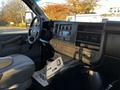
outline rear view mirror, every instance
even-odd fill
[[[31,23],[34,17],[34,15],[31,11],[27,11],[25,14],[25,18],[26,26],[30,26]]]

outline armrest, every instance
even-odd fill
[[[0,70],[10,65],[11,63],[12,65],[12,58],[10,57],[4,57],[0,58]]]

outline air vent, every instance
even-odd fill
[[[87,24],[78,25],[77,35],[76,40],[76,45],[79,46],[80,46],[81,42],[82,43],[90,45],[95,45],[99,46],[101,42],[101,39],[103,27],[104,24],[101,23],[97,24],[99,23],[94,24],[96,23],[90,24],[87,23]]]

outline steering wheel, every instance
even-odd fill
[[[30,25],[28,33],[28,42],[29,44],[33,44],[39,37],[39,35],[41,27],[41,21],[40,17],[36,16],[37,17],[34,17]]]

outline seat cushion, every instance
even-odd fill
[[[9,65],[6,65],[6,68],[4,64],[4,69],[3,66],[1,70],[0,68],[0,73],[1,73],[3,74],[0,81],[0,90],[3,89],[7,89],[11,87],[11,86],[18,85],[20,86],[24,83],[30,79],[31,79],[32,75],[34,72],[35,68],[34,63],[29,57],[22,55],[16,54],[18,55],[12,55],[8,57],[11,57],[11,59],[7,59],[5,56],[6,59],[3,59],[7,61],[6,62],[10,60],[13,62],[9,63]],[[3,60],[0,58],[0,59],[2,62]]]

